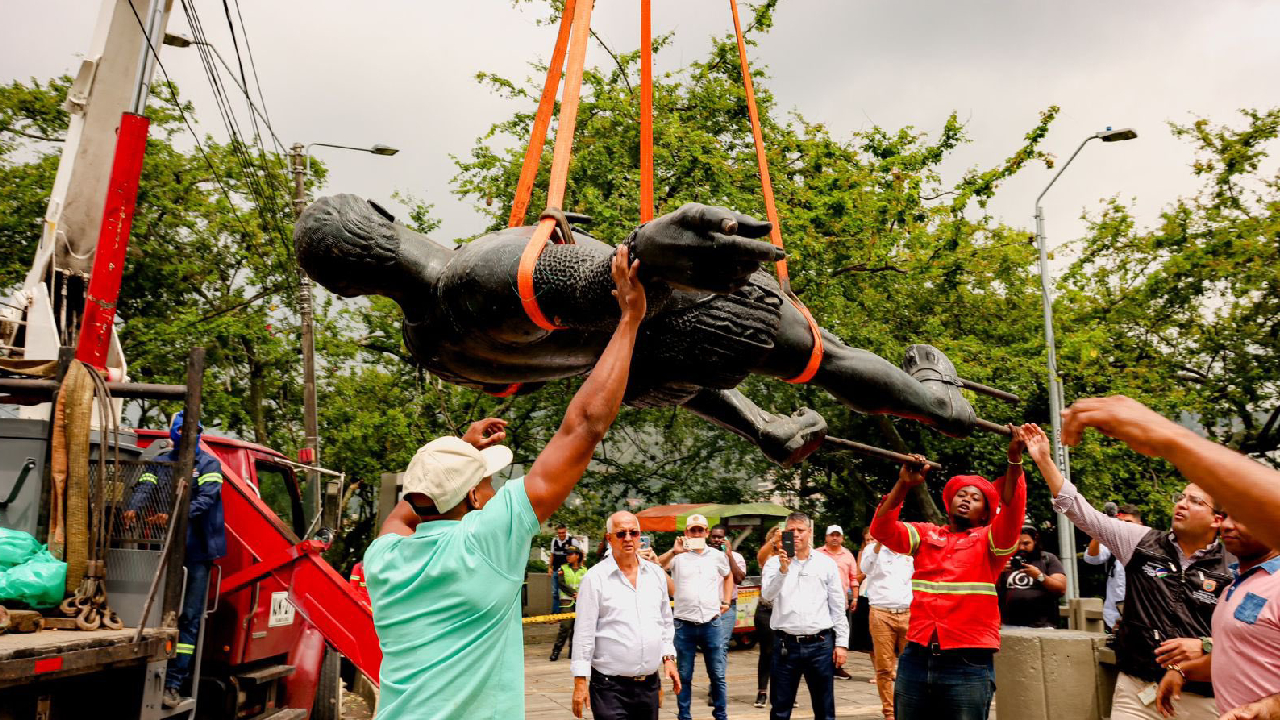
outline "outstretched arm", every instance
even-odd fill
[[[1162,457],[1172,462],[1187,479],[1204,489],[1231,515],[1249,526],[1262,542],[1271,547],[1280,547],[1280,524],[1274,521],[1280,514],[1280,472],[1266,467],[1248,457],[1206,439],[1156,413],[1140,403],[1124,396],[1113,396],[1106,398],[1091,398],[1078,401],[1063,412],[1063,441],[1070,446],[1077,444],[1086,428],[1092,427],[1127,444],[1137,452],[1150,456]]]
[[[1074,525],[1109,548],[1120,563],[1127,563],[1138,543],[1146,535],[1148,528],[1109,517],[1090,505],[1073,485],[1065,480],[1054,463],[1048,437],[1035,423],[1025,425],[1019,430],[1023,435],[1028,451],[1052,492],[1054,509],[1065,514]]]
[[[928,468],[923,457],[916,455],[911,456],[918,461],[917,465],[903,465],[900,470],[898,481],[878,506],[870,526],[870,532],[873,538],[895,552],[914,555],[919,546],[920,540],[918,531],[912,526],[898,520],[902,504],[907,494],[912,488],[925,482],[925,478]]]
[[[544,522],[562,504],[584,473],[596,448],[617,415],[627,382],[637,332],[646,310],[645,292],[638,279],[639,261],[631,261],[627,247],[620,247],[614,256],[612,271],[621,318],[612,338],[591,373],[570,402],[560,427],[534,463],[525,479],[525,489],[537,519]]]

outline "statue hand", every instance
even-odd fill
[[[758,270],[761,263],[777,261],[785,257],[785,252],[771,244],[753,239],[764,237],[771,231],[771,224],[724,208],[688,203],[673,213],[660,217],[638,229],[628,241],[635,257],[643,261],[646,278],[660,279],[674,286],[695,291],[729,293],[743,286],[750,275]]]

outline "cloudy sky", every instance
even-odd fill
[[[1083,227],[1077,217],[1111,195],[1137,200],[1140,217],[1151,219],[1171,199],[1194,190],[1188,146],[1171,138],[1166,123],[1202,117],[1234,122],[1236,109],[1276,105],[1276,68],[1280,68],[1280,3],[1242,0],[1141,0],[1059,3],[1019,0],[782,0],[773,32],[761,39],[752,62],[768,68],[779,103],[843,136],[875,125],[936,131],[951,111],[958,112],[974,142],[957,152],[945,170],[952,178],[971,166],[991,166],[1014,150],[1041,110],[1054,103],[1063,108],[1044,147],[1064,159],[1086,135],[1109,126],[1137,128],[1137,141],[1088,147],[1044,203],[1054,244],[1076,237]],[[334,0],[239,0],[273,125],[285,143],[389,144],[402,150],[395,158],[319,149],[332,171],[327,192],[353,192],[385,202],[398,189],[436,204],[444,238],[474,233],[481,223],[471,206],[450,193],[451,155],[465,154],[490,123],[517,109],[473,81],[477,70],[524,78],[531,60],[549,56],[556,29],[536,24],[546,13],[540,0],[513,8],[511,0],[341,2]],[[0,31],[0,82],[73,72],[90,41],[98,6],[94,0],[43,0],[8,4]],[[726,2],[653,0],[655,32],[677,31],[676,42],[655,60],[659,72],[704,56],[709,38],[732,27]],[[196,50],[165,47],[161,59],[203,118],[201,130],[223,136]],[[1033,199],[1051,176],[1042,166],[1025,171],[1008,184],[992,207],[1007,223],[1030,226]],[[599,1],[592,24],[611,47],[624,52],[638,45],[638,2]],[[221,1],[192,0],[211,41],[235,63]],[[181,12],[175,9],[169,30],[191,36]],[[587,62],[608,60],[594,44]]]

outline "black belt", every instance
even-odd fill
[[[634,683],[636,684],[653,682],[658,676],[657,671],[648,675],[638,676],[607,675],[594,670],[592,672],[594,676],[611,681],[617,682]]]
[[[778,630],[774,631],[776,637],[784,640],[789,639],[799,643],[809,643],[818,642],[824,640],[830,635],[835,632],[831,629],[826,629],[814,634],[797,635]]]
[[[674,618],[685,624],[698,626],[702,626],[714,623],[718,623],[720,620],[720,615],[718,614],[713,618],[704,622],[700,622],[678,618]]]

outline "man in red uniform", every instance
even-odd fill
[[[870,527],[872,536],[891,551],[914,556],[913,595],[908,632],[908,646],[900,657],[894,702],[897,720],[932,720],[943,717],[959,720],[986,720],[994,687],[993,655],[1000,645],[1000,617],[995,582],[1017,545],[1025,514],[1026,488],[1021,463],[1026,430],[1016,427],[1007,451],[1008,468],[1004,479],[994,484],[979,476],[955,476],[947,482],[942,495],[950,523],[945,526],[917,522],[903,523],[898,518],[902,502],[911,488],[924,482],[927,468],[923,464],[902,466],[897,483],[879,506]]]

